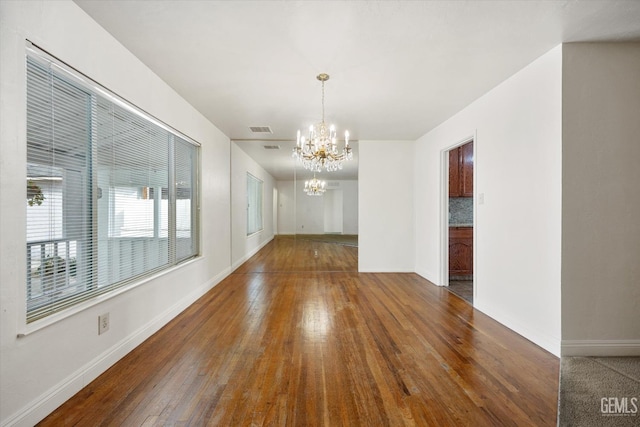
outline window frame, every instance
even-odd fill
[[[30,71],[28,58],[50,70],[51,75],[58,76],[77,88],[90,93],[92,98],[99,96],[167,132],[169,139],[167,147],[170,159],[167,172],[169,177],[169,210],[173,209],[173,215],[170,219],[169,229],[173,228],[174,233],[167,238],[174,240],[169,243],[169,264],[148,270],[129,278],[98,287],[98,274],[91,275],[71,297],[55,298],[35,308],[28,307],[31,296],[30,280],[31,272],[27,267],[24,296],[25,300],[24,316],[25,334],[68,316],[106,299],[143,284],[201,256],[201,241],[202,225],[200,217],[201,191],[201,144],[156,118],[35,45],[27,40],[25,56],[25,76]],[[177,219],[175,213],[178,185],[175,181],[176,145],[180,140],[184,141],[185,145],[194,149],[190,151],[191,197],[191,237],[191,253],[186,256],[178,257],[177,252],[178,237],[175,231]],[[88,232],[90,242],[97,247],[101,240],[97,232],[98,219],[111,221],[100,216],[97,208],[98,192],[97,167],[91,167],[84,175],[90,182],[90,200],[86,205],[90,211],[90,221],[94,223],[92,231]],[[92,151],[90,155],[92,164],[97,161],[96,148],[98,144],[93,133],[88,141]],[[93,102],[88,118],[94,120],[96,106]],[[96,249],[91,262],[97,264],[98,258]],[[31,264],[30,256],[27,256],[25,267]],[[25,228],[25,244],[30,247]],[[25,115],[27,115],[27,106],[25,102]],[[30,160],[25,154],[27,165]]]

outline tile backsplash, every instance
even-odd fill
[[[473,198],[469,197],[457,197],[455,198],[449,198],[449,211],[450,215],[449,224],[456,225],[460,224],[467,225],[473,225]]]

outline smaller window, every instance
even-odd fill
[[[263,229],[263,182],[249,173],[247,175],[247,235],[253,234]]]

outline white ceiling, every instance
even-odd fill
[[[212,122],[278,179],[290,179],[292,163],[290,154],[297,130],[321,119],[321,87],[315,76],[324,71],[332,76],[326,84],[326,121],[335,124],[339,134],[348,129],[353,140],[415,140],[559,43],[582,41],[640,41],[640,0],[629,1],[513,1],[172,1],[74,0],[77,4]],[[251,133],[248,126],[270,126],[274,132],[266,137]],[[265,144],[282,146],[280,150],[263,150]]]

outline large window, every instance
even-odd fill
[[[247,175],[247,235],[253,234],[263,229],[263,182],[249,173]]]
[[[198,148],[197,144],[34,48],[29,48],[27,57],[27,322],[33,321],[198,255],[198,193],[197,188]]]

